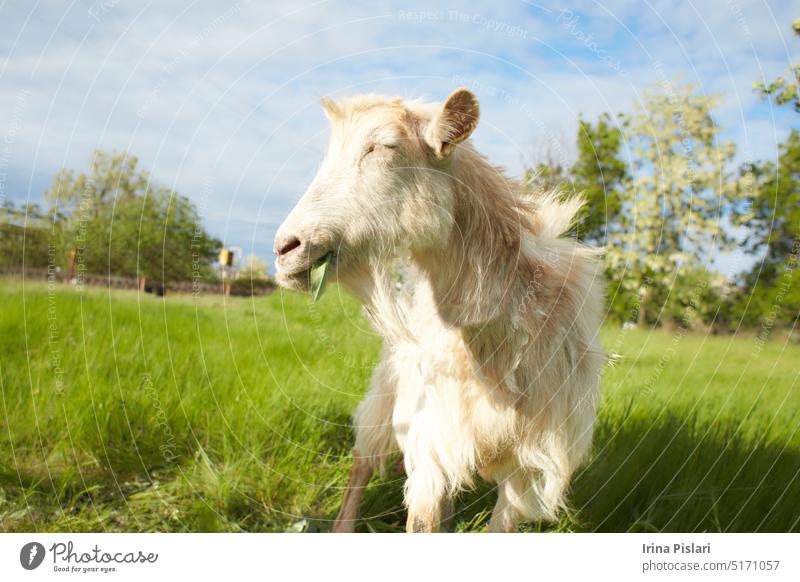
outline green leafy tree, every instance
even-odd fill
[[[17,208],[10,200],[6,200],[0,209],[0,266],[16,270],[22,267],[30,268],[59,267],[62,242],[62,224],[64,217],[58,213],[45,211],[36,204],[28,204]]]
[[[587,202],[579,217],[579,238],[603,245],[608,239],[610,232],[618,228],[618,216],[621,209],[621,199],[622,191],[630,177],[627,165],[621,154],[624,137],[622,129],[627,121],[621,116],[617,122],[606,112],[594,124],[579,118],[577,141],[578,157],[570,172],[575,190],[582,193]]]
[[[793,105],[795,111],[800,112],[800,64],[795,64],[790,67],[789,73],[790,79],[780,77],[768,84],[764,81],[756,82],[754,85],[756,90],[765,98],[772,97],[778,105],[789,104]],[[792,22],[792,27],[795,34],[800,36],[800,18]]]
[[[216,250],[221,244],[207,233],[197,210],[190,200],[172,191],[154,186],[147,171],[139,168],[137,159],[127,154],[95,152],[88,174],[67,169],[59,172],[45,198],[68,213],[65,252],[66,262],[75,262],[78,275],[82,272],[141,277],[162,283],[208,277]]]
[[[138,158],[127,153],[105,152],[97,150],[92,157],[89,173],[77,173],[73,170],[65,168],[58,172],[50,188],[45,194],[45,199],[54,205],[69,212],[77,209],[83,212],[98,215],[117,200],[146,195],[151,189],[149,172],[138,167]]]
[[[800,294],[797,290],[797,283],[800,279],[800,175],[800,131],[792,128],[785,142],[780,145],[780,154],[776,164],[769,161],[749,163],[742,166],[739,187],[748,203],[749,212],[745,213],[742,221],[748,229],[744,244],[747,250],[761,258],[744,278],[744,285],[739,298],[738,318],[746,324],[769,323],[768,330],[777,325],[791,326],[800,313]],[[800,64],[792,67],[792,82],[780,78],[769,85],[756,82],[756,90],[766,99],[772,98],[778,105],[790,104],[800,113],[800,96],[797,91],[800,80]],[[794,32],[800,36],[800,19],[793,23]]]
[[[800,131],[792,130],[784,143],[780,145],[780,154],[777,165],[769,161],[745,164],[741,170],[740,189],[746,197],[750,211],[746,215],[748,232],[744,242],[747,251],[756,254],[764,253],[763,258],[749,275],[747,279],[748,283],[754,284],[758,281],[767,286],[773,285],[784,267],[788,257],[793,253],[800,233]]]
[[[577,160],[570,166],[557,161],[550,153],[540,162],[526,170],[525,177],[528,192],[557,191],[567,195],[579,194],[585,198],[586,204],[579,214],[578,223],[572,234],[583,240],[601,245],[608,241],[607,233],[616,228],[618,216],[621,207],[620,192],[629,177],[628,167],[621,154],[624,137],[622,130],[626,121],[623,115],[616,121],[608,114],[602,114],[595,124],[579,118],[576,142],[577,148]]]
[[[548,192],[555,191],[572,193],[573,189],[569,172],[569,168],[557,162],[548,155],[544,160],[537,163],[532,167],[525,170],[525,188],[528,193],[538,192]]]
[[[212,262],[221,243],[208,235],[202,224],[202,219],[193,203],[185,197],[166,189],[158,189],[145,196],[138,196],[124,201],[116,208],[109,230],[109,261],[125,274],[133,274],[157,282],[185,281],[197,278],[205,280],[209,278]]]

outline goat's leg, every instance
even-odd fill
[[[369,459],[360,455],[358,449],[353,449],[354,460],[351,469],[348,483],[340,511],[334,523],[333,531],[337,533],[350,533],[354,531],[365,489],[373,473],[373,466]]]
[[[384,358],[374,371],[369,390],[357,408],[354,416],[355,444],[353,451],[353,462],[341,509],[333,528],[333,532],[350,532],[354,531],[365,489],[376,467],[380,469],[383,476],[385,463],[398,451],[392,423],[392,415],[395,399],[395,386],[391,367]]]
[[[509,500],[506,494],[506,488],[501,484],[498,491],[498,500],[492,512],[490,520],[486,530],[490,533],[511,533],[516,532],[522,519],[522,515],[512,504]]]
[[[430,468],[423,469],[418,467],[410,472],[406,485],[405,497],[408,513],[406,529],[408,533],[438,532],[441,525],[442,517],[448,501],[443,478],[437,471]]]
[[[531,508],[538,505],[535,492],[531,488],[531,481],[525,477],[524,472],[518,468],[513,467],[500,480],[497,487],[498,493],[498,498],[492,513],[487,529],[488,533],[512,533],[517,531],[521,522],[527,518],[534,518],[536,512]]]
[[[557,521],[558,510],[562,505],[562,497],[569,479],[563,475],[552,473],[544,475],[532,475],[518,469],[504,478],[498,485],[498,499],[493,511],[487,530],[493,533],[508,533],[517,531],[520,523],[538,521],[552,522]],[[536,492],[548,491],[550,496],[542,496]],[[547,483],[547,478],[553,481]]]

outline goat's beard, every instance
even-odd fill
[[[309,292],[309,276],[310,270],[306,270],[301,272],[290,275],[286,275],[279,272],[276,277],[276,280],[279,286],[288,290],[303,292]]]

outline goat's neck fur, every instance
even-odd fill
[[[453,221],[450,229],[435,246],[411,250],[412,258],[429,281],[439,315],[447,325],[460,327],[484,324],[502,315],[517,284],[517,271],[520,265],[523,232],[528,226],[523,203],[514,191],[517,186],[505,177],[501,169],[493,166],[469,145],[465,144],[457,149],[448,171],[453,200]]]
[[[410,258],[416,269],[414,286],[430,295],[436,315],[445,326],[463,331],[470,345],[506,345],[503,351],[514,350],[508,343],[510,333],[516,342],[544,333],[554,346],[583,303],[591,282],[589,265],[599,252],[558,236],[568,229],[581,205],[581,199],[562,200],[555,194],[544,194],[531,201],[520,198],[520,187],[466,143],[461,145],[445,169],[452,198],[452,220],[448,229],[433,243],[410,249]],[[376,327],[389,342],[417,338],[411,312],[413,300],[394,291],[390,261],[396,249],[375,257],[345,283],[356,293]],[[586,342],[591,332],[591,321],[585,330],[577,330]]]
[[[429,292],[436,314],[445,326],[459,328],[484,325],[503,316],[519,286],[520,268],[526,269],[528,264],[521,251],[524,232],[531,227],[531,205],[519,199],[515,190],[518,186],[505,177],[502,170],[492,165],[468,144],[462,144],[443,170],[448,177],[446,184],[452,191],[452,222],[436,241],[421,248],[408,249],[414,268],[412,283],[416,293]],[[416,338],[414,321],[410,321],[412,299],[407,295],[395,291],[392,281],[392,259],[399,250],[392,248],[384,251],[343,282],[355,292],[375,326],[389,342]]]
[[[549,381],[558,386],[586,354],[602,354],[597,337],[600,322],[602,285],[598,281],[597,250],[559,236],[569,228],[581,204],[580,199],[562,200],[555,194],[540,195],[531,202],[521,199],[517,186],[470,147],[461,147],[448,172],[452,193],[452,226],[439,243],[409,250],[414,269],[414,296],[395,291],[389,257],[377,258],[363,268],[356,292],[364,305],[366,313],[389,346],[407,341],[423,346],[442,337],[442,327],[452,330],[461,341],[460,346],[494,399],[524,395],[534,381]],[[440,347],[434,341],[429,350],[433,358]]]

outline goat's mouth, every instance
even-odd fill
[[[330,260],[334,265],[336,261],[336,255],[331,252],[326,252],[313,259],[302,260],[302,263],[296,262],[288,268],[284,268],[280,267],[276,275],[276,279],[279,285],[285,288],[297,291],[307,292],[311,290],[312,270]]]

